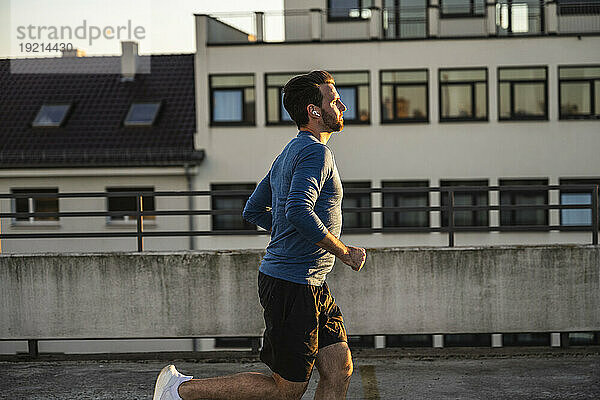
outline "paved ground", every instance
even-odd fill
[[[600,355],[596,354],[565,354],[557,356],[512,356],[508,358],[439,358],[421,357],[409,359],[393,356],[373,358],[359,355],[355,357],[355,370],[350,386],[348,399],[532,399],[600,399]],[[112,399],[127,400],[151,398],[154,381],[159,370],[165,365],[166,361],[38,361],[0,362],[0,399]],[[256,362],[196,362],[183,360],[175,362],[180,371],[199,377],[203,377],[247,371],[267,372],[266,367]],[[302,399],[312,399],[318,375],[315,369],[308,391]]]

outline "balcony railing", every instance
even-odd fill
[[[534,0],[499,0],[495,3],[475,2],[476,6],[466,7],[445,4],[441,1],[441,7],[425,1],[420,5],[381,8],[373,7],[362,9],[329,9],[291,10],[249,13],[216,13],[207,18],[207,43],[211,45],[274,42],[295,42],[418,39],[445,37],[476,37],[563,34],[600,34],[600,2],[561,0],[557,2]]]
[[[454,234],[464,232],[511,232],[587,231],[591,233],[591,244],[598,245],[599,217],[599,185],[595,184],[563,185],[481,186],[427,187],[364,188],[345,189],[345,195],[366,195],[370,206],[372,195],[378,194],[384,198],[381,204],[385,204],[385,196],[425,194],[427,200],[430,193],[439,193],[441,198],[440,205],[415,206],[343,207],[343,213],[367,213],[371,215],[378,213],[428,213],[441,213],[441,226],[390,224],[393,226],[375,227],[371,226],[345,229],[343,234],[360,233],[444,233],[448,235],[448,246],[454,247]],[[0,194],[0,200],[11,202],[13,212],[0,212],[0,218],[5,231],[7,219],[14,225],[17,220],[39,219],[43,220],[65,218],[115,218],[132,217],[132,223],[117,231],[39,232],[40,226],[34,227],[36,232],[18,233],[0,233],[0,240],[64,239],[69,238],[136,238],[137,251],[144,251],[144,237],[181,237],[231,235],[262,235],[270,232],[254,229],[226,229],[196,230],[190,219],[189,229],[179,230],[144,230],[145,219],[159,217],[204,216],[231,215],[241,218],[242,209],[202,209],[174,210],[169,209],[143,210],[144,197],[186,198],[227,197],[246,198],[252,193],[246,190],[217,190],[219,191],[119,192],[63,193],[22,193]],[[51,199],[108,199],[112,197],[135,197],[136,209],[116,211],[97,211],[16,212],[15,207],[18,200],[39,198],[46,200]],[[490,193],[496,192],[499,199],[503,193],[546,193],[550,191],[583,194],[590,197],[590,201],[571,204],[511,204],[499,200],[494,204],[490,202]],[[493,224],[488,223],[491,213],[499,213],[501,222],[502,213],[510,212],[540,211],[546,215],[545,222],[526,225],[501,223]],[[590,223],[578,224],[550,224],[547,214],[551,210],[589,210]],[[487,199],[483,205],[458,205],[455,199],[456,195],[465,193],[484,193]],[[466,211],[485,214],[485,224],[456,224],[457,214]],[[35,241],[30,245],[35,248]]]

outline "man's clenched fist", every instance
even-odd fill
[[[345,255],[342,259],[343,262],[351,267],[354,271],[360,271],[364,264],[366,259],[366,252],[364,248],[362,248],[351,246],[347,246],[348,250],[348,254]]]

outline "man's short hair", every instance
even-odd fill
[[[333,77],[327,71],[319,70],[315,70],[307,74],[299,75],[289,80],[286,84],[283,89],[284,96],[283,101],[284,106],[291,118],[299,128],[308,124],[309,120],[307,109],[308,104],[312,104],[322,107],[323,96],[318,86],[324,84],[335,84]]]

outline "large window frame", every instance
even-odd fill
[[[30,213],[43,212],[59,212],[60,208],[59,197],[53,197],[34,196],[33,194],[41,194],[45,193],[56,194],[59,192],[57,187],[45,187],[43,188],[12,188],[10,192],[14,194],[29,195],[28,197],[13,198],[11,207],[13,212],[26,212]],[[31,216],[29,217],[15,217],[10,221],[14,225],[29,224],[54,225],[59,224],[60,217],[47,217]],[[48,205],[52,205],[51,209],[47,209]]]
[[[524,186],[528,185],[539,186],[548,186],[548,178],[536,178],[528,179],[500,179],[499,184],[500,188],[499,192],[500,202],[500,226],[506,227],[527,226],[534,226],[547,227],[549,224],[549,214],[548,209],[541,208],[521,209],[503,209],[502,206],[527,205],[534,205],[535,203],[524,202],[519,202],[519,196],[525,196],[531,198],[539,195],[543,196],[543,203],[539,206],[547,206],[549,203],[549,196],[548,189],[514,190],[503,190],[501,186]],[[542,215],[541,221],[532,223],[526,221],[528,212],[538,213]]]
[[[137,196],[133,195],[125,195],[121,196],[106,196],[106,208],[108,212],[131,212],[131,214],[126,214],[121,217],[115,216],[107,216],[106,221],[108,225],[133,224],[137,223]],[[154,192],[155,188],[151,186],[112,186],[106,188],[106,192],[111,194],[118,193],[147,192]],[[142,211],[156,211],[155,195],[142,196]],[[156,219],[156,215],[147,215],[143,217],[145,223],[153,223]]]
[[[411,207],[412,205],[401,204],[411,200],[425,200],[425,205],[415,205],[415,207],[430,207],[429,184],[429,180],[391,180],[381,182],[382,188],[382,201],[384,207]],[[394,228],[430,228],[430,211],[384,211],[382,219],[383,230],[394,230]],[[424,191],[404,192],[387,192],[383,189],[394,188],[403,188],[401,187],[409,188],[422,187]],[[416,221],[411,224],[409,217],[410,214]],[[390,218],[394,221],[390,224]],[[418,221],[423,218],[423,222]]]
[[[600,119],[600,104],[597,104],[596,100],[600,97],[600,75],[590,77],[574,78],[570,77],[566,78],[561,77],[561,73],[566,70],[572,69],[589,68],[600,68],[600,65],[596,64],[592,65],[564,65],[558,67],[558,88],[559,94],[558,98],[559,116],[559,120],[567,120]],[[563,110],[563,98],[563,84],[578,84],[576,83],[583,84],[587,83],[589,88],[589,98],[590,112],[586,114],[565,113]]]
[[[400,70],[380,70],[380,120],[382,124],[407,123],[429,123],[429,69],[402,69]],[[416,117],[398,118],[398,109],[397,88],[399,87],[425,87],[425,114],[423,118]],[[419,80],[411,81],[409,80],[397,82],[384,82],[384,74],[389,73],[422,73],[425,72],[425,80],[417,81]],[[392,89],[392,119],[385,119],[384,112],[384,97],[383,99],[384,86],[390,86]]]
[[[591,207],[587,209],[561,209],[559,214],[560,216],[560,227],[579,227],[583,230],[588,230],[592,225],[592,212]],[[568,204],[591,205],[593,201],[593,189],[574,189],[560,189],[560,204],[563,205]],[[576,185],[580,184],[591,185],[596,185],[600,184],[600,177],[596,178],[562,178],[558,181],[560,185]],[[579,201],[575,202],[569,202],[565,203],[565,197],[562,195],[570,195],[589,196],[589,202],[583,202]],[[574,217],[580,217],[589,218],[589,223],[579,224],[568,223],[565,221],[570,214]],[[598,205],[599,209],[597,215],[600,223],[600,201]]]
[[[429,25],[428,6],[429,0],[422,0],[422,5],[412,5],[408,0],[384,0],[382,8],[383,28],[383,34],[385,39],[427,38]]]
[[[439,122],[489,122],[489,84],[488,67],[468,67],[466,68],[442,68],[438,70],[438,94],[439,116]],[[443,117],[443,99],[442,92],[445,87],[458,86],[466,86],[466,85],[470,86],[471,102],[471,117]],[[485,79],[458,80],[442,81],[442,74],[445,72],[456,72],[459,71],[485,71]],[[477,117],[477,85],[483,83],[485,86],[485,117]]]
[[[213,231],[232,230],[240,230],[257,231],[257,226],[243,219],[242,213],[247,201],[256,187],[256,183],[252,182],[236,182],[232,183],[210,183],[211,197],[211,210],[235,209],[237,208],[225,207],[218,205],[218,201],[223,200],[228,200],[239,201],[239,214],[213,214],[211,217],[211,228]],[[248,191],[248,194],[218,194],[218,191]]]
[[[503,0],[501,1],[496,1],[496,34],[499,36],[516,35],[539,35],[545,32],[545,11],[543,1],[539,0],[522,0],[513,2],[513,0]]]
[[[239,73],[237,74],[210,74],[208,78],[209,80],[210,117],[210,126],[256,126],[256,83],[255,74],[251,73]],[[241,94],[242,119],[238,121],[237,120],[225,121],[215,121],[215,114],[214,93],[222,91],[239,91]],[[252,77],[252,84],[241,85],[237,84],[229,86],[222,86],[216,87],[213,83],[213,78],[221,78],[224,77]],[[247,102],[246,99],[250,92],[255,99],[251,102]],[[250,109],[249,104],[254,104]]]
[[[440,7],[440,18],[482,18],[487,16],[487,4],[486,0],[466,0],[465,3],[469,2],[469,12],[451,12],[452,7],[456,7],[452,5],[449,11],[447,7],[448,6],[444,6],[444,0],[440,0],[439,9]],[[477,9],[477,2],[481,3],[481,9]]]
[[[373,0],[355,0],[359,3],[357,7],[353,7],[347,8],[348,10],[347,16],[342,16],[332,15],[331,9],[335,9],[342,10],[346,8],[336,7],[332,7],[332,2],[335,0],[327,0],[327,22],[363,22],[371,18],[371,13],[370,9],[373,5]],[[357,10],[359,15],[352,16],[350,10]]]
[[[498,67],[497,72],[498,90],[497,88],[498,118],[499,121],[533,121],[548,120],[548,66],[508,66],[506,67]],[[525,114],[517,114],[515,108],[515,87],[522,85],[535,85],[543,84],[544,104],[543,115]],[[517,78],[507,79],[501,77],[503,71],[518,71],[520,70],[524,71],[529,70],[544,70],[544,79],[521,79]],[[502,117],[501,106],[502,108],[502,92],[501,88],[502,84],[509,84],[509,91],[510,117]]]
[[[296,125],[292,119],[288,120],[283,119],[284,112],[287,113],[283,105],[283,89],[285,84],[277,84],[269,83],[270,77],[289,77],[288,81],[293,77],[302,74],[302,72],[289,73],[285,72],[277,72],[273,73],[264,73],[265,91],[265,120],[267,126]],[[272,90],[277,90],[278,96],[278,100],[276,116],[270,115],[270,99],[269,92]]]
[[[341,89],[350,88],[355,90],[355,113],[356,117],[353,119],[348,119],[344,115],[344,125],[369,125],[371,122],[371,115],[372,111],[371,102],[371,85],[370,72],[366,70],[351,70],[347,71],[330,71],[336,83],[335,86],[337,90]],[[366,78],[366,83],[362,82],[355,83],[349,82],[344,82],[343,75],[350,76],[354,74],[364,74]],[[361,120],[360,111],[360,107],[359,105],[361,102],[366,104],[368,108],[368,113],[367,118]],[[361,94],[361,88],[366,88],[366,98],[365,100]],[[350,109],[351,105],[344,103],[344,98],[340,95],[341,101]]]
[[[454,210],[454,227],[484,227],[489,226],[489,211],[485,210]],[[463,189],[454,191],[455,199],[455,206],[489,206],[489,194],[487,190],[483,191],[468,191]],[[488,180],[440,180],[440,187],[449,188],[461,188],[472,186],[488,186]],[[442,227],[449,227],[449,212],[442,209],[440,222]],[[449,206],[449,191],[441,191],[441,206]],[[468,204],[463,204],[462,198],[469,198]],[[461,220],[469,220],[466,223]]]
[[[342,227],[342,231],[349,229],[372,229],[372,213],[369,211],[360,212],[354,211],[347,212],[343,209],[347,207],[354,208],[371,208],[372,206],[371,193],[349,193],[347,189],[371,189],[371,181],[343,181],[342,185],[344,189],[344,195],[342,201],[343,220]],[[348,204],[350,202],[353,204]]]

